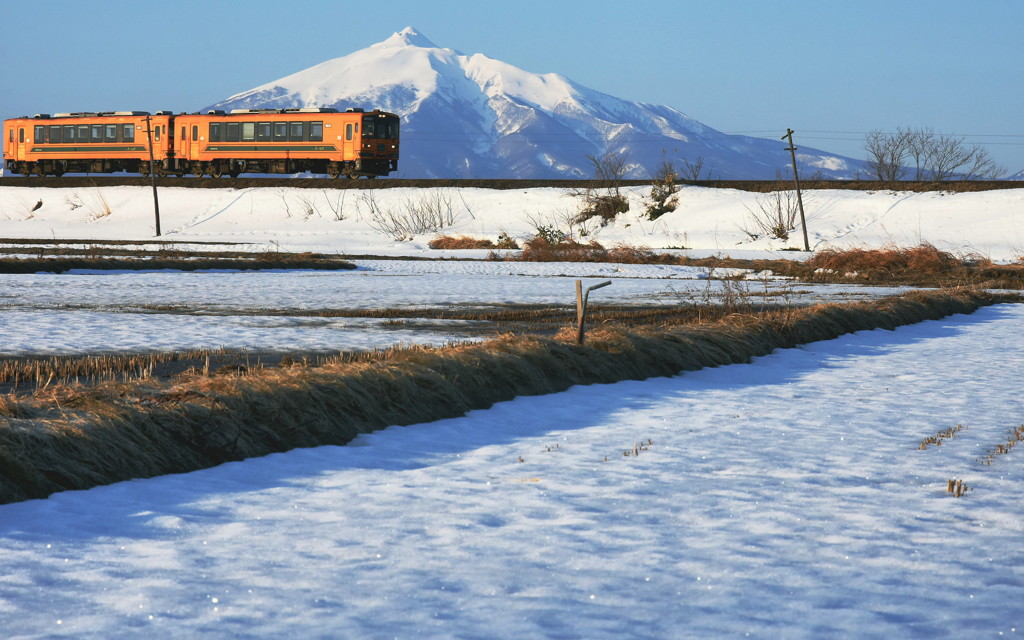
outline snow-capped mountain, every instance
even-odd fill
[[[609,151],[625,154],[629,164],[629,177],[649,178],[667,158],[679,169],[703,164],[702,177],[727,179],[774,178],[778,172],[790,175],[790,158],[782,140],[729,135],[706,126],[671,107],[627,101],[584,87],[556,73],[534,74],[481,54],[466,55],[451,49],[439,47],[410,26],[379,43],[235,95],[207,107],[213,109],[320,107],[382,109],[402,117],[402,144],[399,177],[480,178],[590,178],[594,171],[587,155],[598,157]],[[847,178],[864,169],[863,162],[803,147],[798,152],[801,175]]]

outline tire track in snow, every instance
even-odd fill
[[[856,220],[845,228],[837,235],[829,239],[823,239],[815,244],[816,248],[822,242],[830,242],[842,239],[852,234],[863,230],[877,224],[891,212],[895,208],[909,199],[920,194],[919,192],[913,192],[895,201],[884,211],[879,215],[864,222]]]
[[[198,226],[207,222],[217,217],[225,212],[229,209],[245,196],[252,192],[254,188],[249,188],[243,190],[229,203],[218,211],[209,215],[205,212],[196,216],[191,220],[183,225],[168,232],[167,235],[178,233]]]

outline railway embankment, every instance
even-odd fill
[[[178,177],[159,177],[155,179],[157,187],[198,188],[233,188],[240,189],[282,187],[313,189],[472,188],[507,190],[539,188],[582,189],[598,189],[612,186],[633,187],[651,186],[652,180],[624,180],[612,182],[596,180],[482,179],[409,179],[399,178],[361,179],[331,178],[243,177],[238,178]],[[902,181],[890,183],[873,180],[801,180],[801,187],[806,190],[833,189],[868,191],[885,190],[916,192],[970,192],[1024,188],[1024,181]],[[91,187],[133,186],[150,187],[153,181],[147,177],[122,175],[76,175],[37,177],[13,176],[0,176],[0,187],[86,188]],[[766,192],[790,189],[793,184],[788,181],[768,180],[679,180],[679,185],[758,192]]]

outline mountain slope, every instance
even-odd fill
[[[330,60],[215,103],[209,109],[318,107],[383,109],[401,115],[403,141],[400,177],[480,178],[485,177],[545,178],[592,177],[592,166],[586,157],[615,152],[627,155],[631,177],[643,178],[652,175],[666,158],[674,161],[678,169],[704,162],[703,178],[773,178],[777,172],[789,173],[789,156],[782,141],[723,134],[670,107],[622,100],[585,87],[557,74],[535,74],[480,54],[466,55],[436,45],[410,26],[383,41],[343,57]],[[845,178],[864,168],[862,162],[803,147],[798,156],[801,174]]]

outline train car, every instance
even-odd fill
[[[399,119],[397,115],[380,111],[365,112],[360,109],[350,109],[344,112],[325,108],[301,108],[274,110],[235,110],[228,113],[214,111],[203,114],[185,114],[174,117],[177,139],[174,156],[178,167],[198,176],[206,174],[217,177],[227,174],[234,177],[241,173],[293,173],[307,171],[336,178],[342,175],[352,178],[385,176],[397,169],[399,150]]]
[[[229,176],[236,177],[241,173],[296,173],[305,171],[337,177],[383,177],[396,170],[399,156],[399,117],[392,113],[352,109],[302,108],[298,109],[217,111],[175,115],[163,110],[154,115],[144,112],[66,113],[11,119],[4,122],[4,164],[12,173],[38,176],[122,171],[149,175],[151,146],[156,174]]]
[[[39,114],[34,116],[5,120],[4,125],[4,157],[7,170],[24,175],[62,175],[67,172],[100,173],[123,171],[148,175],[150,164],[150,146],[159,171],[171,164],[173,145],[172,115],[168,112],[160,112],[154,115],[139,111],[120,111],[116,112]]]

